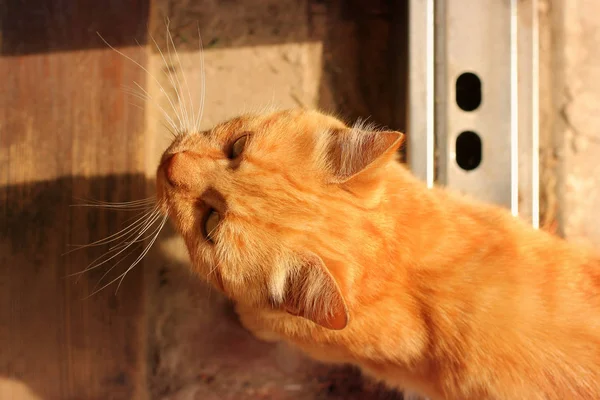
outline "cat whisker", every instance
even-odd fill
[[[106,201],[100,200],[88,199],[81,197],[73,197],[74,200],[80,201],[87,202],[83,204],[113,205],[116,206],[127,206],[144,205],[148,205],[156,203],[156,199],[153,195],[152,197],[148,197],[144,199],[129,201]],[[78,206],[75,203],[74,206]]]
[[[136,243],[140,243],[144,242],[152,237],[153,237],[153,233],[150,234],[142,238],[136,240],[126,241],[118,245],[117,245],[112,246],[108,249],[111,250],[132,244]]]
[[[80,201],[84,201],[92,204],[107,205],[116,205],[123,206],[132,205],[153,204],[157,201],[154,196],[148,198],[137,200],[125,202],[108,202],[99,200],[87,199],[76,197],[73,199]]]
[[[175,134],[175,129],[176,129],[171,122],[171,126],[167,125],[168,124],[164,121],[159,121],[162,126],[170,133],[174,140],[177,136],[176,132]],[[132,103],[134,102],[129,102],[128,104],[137,108],[142,111],[146,111],[144,107],[138,104]],[[141,97],[138,93],[129,92],[124,89],[125,93],[127,93],[141,99],[142,95]],[[153,105],[157,106],[160,110],[164,117],[168,117],[162,108],[158,105],[153,102]]]
[[[133,242],[133,240],[130,244],[126,245],[115,254],[103,261],[98,263],[97,261],[101,260],[104,257],[109,254],[113,251],[118,249],[110,250],[102,256],[101,256],[88,265],[85,269],[74,274],[73,275],[83,274],[99,267],[105,264],[116,257],[121,254],[130,247]],[[160,219],[161,214],[159,213],[153,215],[150,220],[144,223],[142,227],[138,229],[138,231],[134,233],[135,236],[134,241],[138,239],[144,235],[144,234],[156,221]],[[111,269],[115,267],[113,266]]]
[[[165,22],[166,27],[167,39],[167,53],[171,64],[174,64],[172,59],[171,52],[171,47],[172,45],[177,60],[179,65],[179,69],[182,73],[188,90],[188,94],[190,102],[190,107],[194,107],[191,100],[191,95],[189,91],[189,87],[185,73],[183,71],[183,66],[173,40],[173,37],[170,31],[169,26],[170,23],[168,19]],[[193,128],[190,124],[190,117],[188,113],[188,108],[184,101],[180,100],[183,111],[183,116],[186,123],[185,129],[189,133]],[[183,89],[180,81],[177,74],[175,76],[178,85],[178,89],[182,92],[183,97]]]
[[[198,25],[200,55],[201,81],[201,86],[200,103],[198,108],[198,112],[194,112],[194,102],[192,97],[188,79],[183,69],[183,65],[179,54],[175,45],[174,40],[169,27],[170,22],[167,17],[165,20],[166,30],[167,52],[166,56],[152,35],[149,35],[160,55],[165,66],[174,65],[178,65],[183,77],[183,84],[175,71],[175,77],[170,74],[166,74],[169,81],[176,94],[180,106],[179,109],[180,113],[176,116],[180,121],[184,121],[179,131],[185,133],[196,132],[200,130],[200,124],[203,116],[206,90],[203,46]],[[187,101],[190,104],[186,104],[184,92],[187,92]],[[177,110],[173,110],[177,113]]]
[[[164,226],[166,222],[168,217],[164,216],[162,221],[160,225],[155,232],[154,238],[153,238],[133,264],[123,273],[116,288],[115,293],[117,293],[126,275],[144,258],[151,248],[157,239]]]
[[[96,289],[101,283],[108,274],[119,264],[126,259],[132,254],[140,247],[143,240],[136,240],[131,242],[121,244],[115,247],[115,249],[108,251],[110,252],[118,250],[123,249],[123,251],[128,249],[132,244],[137,243],[137,245],[133,247],[130,251],[119,260],[115,263],[106,271],[104,273],[98,281],[92,290],[94,293]]]
[[[136,90],[132,88],[126,88],[129,90],[125,93],[128,93],[142,100],[149,101],[159,110],[170,126],[169,127],[165,121],[160,121],[161,125],[170,133],[173,139],[177,138],[177,137],[181,132],[183,128],[177,126],[173,120],[166,111],[148,92],[141,88],[137,82],[133,82],[138,86],[139,90]],[[148,33],[152,40],[155,44],[157,49],[161,54],[162,57],[162,52],[151,33]],[[135,41],[139,47],[143,49],[143,47],[136,39]],[[170,75],[164,72],[165,76],[170,79]],[[144,110],[144,107],[138,106],[140,109]],[[177,112],[175,113],[179,119]],[[166,95],[168,96],[170,101],[170,96]],[[164,62],[164,56],[163,59]]]
[[[98,246],[110,243],[130,234],[133,231],[137,229],[151,218],[159,212],[156,207],[152,210],[141,214],[144,214],[135,221],[119,231],[107,237],[93,242],[88,244],[76,245],[69,245],[76,247],[76,248],[69,251],[64,254],[68,254],[74,251],[85,248],[90,247]]]
[[[180,92],[177,86],[175,81],[170,73],[164,73],[172,87],[175,92],[179,106],[180,111],[179,113],[175,107],[172,108],[179,122],[179,127],[176,132],[185,133],[187,128],[184,123],[185,119],[185,115],[182,110],[182,105],[183,103]],[[154,44],[162,59],[164,64],[167,69],[169,68],[169,64],[165,58],[164,53],[151,33],[148,34],[150,38]],[[162,92],[167,96],[167,93]],[[167,29],[168,31],[168,24]],[[168,100],[171,101],[171,99]]]
[[[146,211],[157,208],[154,198],[148,202],[139,202],[119,203],[115,203],[95,201],[90,200],[78,199],[75,200],[84,201],[88,201],[81,203],[75,204],[71,204],[70,207],[75,207],[96,208],[108,210],[122,211],[127,212],[142,211]]]
[[[201,36],[199,24],[197,24],[200,58],[201,80],[201,85],[200,102],[198,111],[197,118],[194,122],[195,131],[199,131],[203,116],[204,110],[205,99],[206,85],[206,75],[205,71],[204,58],[204,51],[203,44]]]
[[[161,121],[161,124],[167,128],[171,133],[173,130],[177,130],[177,127],[172,119],[162,107],[157,103],[155,99],[150,96],[150,95],[145,93],[141,93],[137,90],[133,88],[128,87],[124,87],[123,92],[138,99],[143,101],[144,104],[149,103],[156,107],[165,119],[167,121]],[[144,111],[144,107],[139,105],[140,104],[129,103],[143,111]],[[168,123],[170,127],[166,125]]]
[[[144,242],[152,237],[154,233],[152,233],[140,239],[134,239],[132,240],[126,239],[121,243],[118,245],[114,245],[109,248],[109,250],[110,250],[123,246],[131,244]],[[130,235],[129,237],[133,236],[134,235]],[[157,221],[159,220],[158,218]]]
[[[194,103],[192,99],[189,83],[187,79],[187,75],[183,67],[180,57],[173,41],[172,35],[169,35],[175,54],[181,70],[188,95],[189,103],[189,109],[190,115],[188,118],[188,122],[190,125],[190,132],[197,132],[199,129],[196,119],[194,108]],[[202,62],[201,64],[201,72],[204,73]]]
[[[142,214],[140,213],[137,214],[124,220],[120,225],[121,226],[131,223],[129,222],[137,218]],[[155,208],[159,213],[160,211],[158,205],[152,208]],[[151,211],[153,209],[149,208],[148,207],[147,211]]]
[[[141,247],[141,244],[139,244],[135,246],[121,258],[118,260],[106,271],[104,273],[96,283],[92,289],[90,294],[85,298],[87,298],[91,297],[99,291],[96,290],[108,274],[112,271],[120,264]],[[79,276],[78,281],[79,279],[81,276]]]
[[[215,226],[211,231],[206,233],[207,238],[212,239],[210,240],[214,239],[212,237],[213,232],[215,231],[217,227]]]
[[[174,57],[183,75],[183,84],[175,70],[175,75],[165,72],[166,77],[175,93],[177,105],[161,83],[142,65],[111,45],[98,33],[99,37],[109,48],[130,61],[147,73],[158,86],[161,92],[166,98],[178,123],[166,111],[150,93],[135,81],[138,91],[128,87],[125,92],[143,101],[151,102],[161,113],[172,129],[167,128],[175,138],[180,134],[184,134],[194,131],[199,131],[204,111],[206,87],[206,78],[204,64],[204,51],[199,26],[198,33],[200,54],[201,82],[200,104],[196,113],[194,109],[194,104],[187,76],[183,70],[183,65],[170,30],[170,20],[165,19],[166,30],[167,56],[163,51],[154,37],[149,32],[149,36],[161,57],[165,67],[175,64]],[[185,96],[184,91],[187,91],[187,102]]]
[[[182,120],[180,132],[185,134],[190,132],[193,128],[190,123],[190,118],[187,104],[186,104],[183,86],[178,76],[177,71],[174,70],[175,78],[170,74],[165,73],[172,87],[175,91],[179,105],[180,114],[178,114],[178,118],[181,122]],[[192,101],[186,74],[183,71],[183,66],[173,40],[169,25],[171,24],[167,17],[165,20],[167,52],[167,58],[152,35],[150,36],[160,54],[164,64],[168,69],[170,65],[175,65],[171,52],[171,45],[178,61],[179,68],[182,72],[188,93],[188,98],[190,103],[189,107],[193,107],[193,103]]]
[[[83,270],[70,275],[80,278],[83,274],[101,267],[109,263],[113,264],[104,273],[87,297],[92,296],[118,280],[117,292],[127,274],[145,257],[159,236],[168,218],[162,214],[154,198],[129,202],[116,203],[89,201],[84,204],[77,204],[73,206],[104,208],[117,211],[139,211],[140,213],[133,217],[133,221],[117,232],[104,238],[85,245],[76,245],[74,250],[104,245],[109,245],[108,251],[94,260]],[[101,40],[112,50],[134,64],[147,74],[165,97],[169,105],[166,109],[159,103],[163,102],[161,95],[152,96],[148,90],[136,82],[132,82],[136,87],[125,87],[124,92],[146,103],[150,103],[159,110],[164,119],[163,125],[175,137],[198,129],[204,111],[205,91],[204,59],[201,51],[202,82],[200,108],[196,114],[188,79],[183,69],[182,59],[177,51],[168,20],[166,20],[167,48],[166,53],[162,50],[153,36],[149,35],[167,68],[171,65],[177,65],[183,74],[183,78],[179,77],[179,71],[175,71],[175,76],[165,68],[164,72],[171,87],[164,86],[148,69],[132,58],[111,45],[97,32]],[[115,278],[104,284],[105,278],[125,259],[127,259],[142,246],[144,248],[131,265]]]
[[[119,206],[113,205],[93,204],[74,204],[70,207],[84,207],[91,208],[108,209],[133,212],[131,211],[144,211],[153,208],[152,206]]]
[[[114,282],[119,281],[119,283],[115,292],[115,294],[118,290],[125,277],[145,256],[147,254],[158,237],[160,232],[164,226],[167,220],[167,216],[164,216],[160,224],[157,229],[153,232],[154,236],[150,243],[146,246],[142,252],[130,266],[121,274],[115,278],[98,289],[94,288],[92,292],[88,297],[92,296],[114,283]],[[112,269],[112,268],[107,271],[99,281],[98,284],[101,282]]]
[[[209,277],[220,267],[220,263],[216,263],[218,264],[214,264],[216,265],[210,269],[207,275]]]
[[[115,52],[133,63],[146,73],[158,86],[160,90],[166,97],[177,117],[179,118],[181,127],[183,126],[183,124],[177,113],[176,107],[173,103],[171,98],[166,92],[166,91],[155,76],[149,72],[149,70],[138,62],[112,46],[103,38],[99,32],[96,32],[100,38],[109,48]]]
[[[134,238],[133,240],[125,243],[122,243],[116,246],[111,247],[110,249],[100,256],[91,262],[84,270],[68,275],[68,277],[75,276],[80,276],[86,273],[103,265],[123,253],[135,240]],[[137,232],[135,232],[131,235],[129,237],[133,236],[137,234],[142,234],[145,232],[138,232],[144,228],[140,227]],[[155,220],[146,227],[148,228],[153,225],[156,220]],[[120,263],[119,260],[113,267]],[[114,254],[116,251],[119,253]],[[104,259],[109,256],[110,258]],[[126,258],[127,256],[123,257]]]
[[[177,134],[174,130],[167,126],[166,124],[162,123],[163,127],[169,132],[172,138],[172,139],[176,139],[178,135]]]
[[[219,261],[218,263],[216,263],[214,267],[211,268],[207,274],[207,278],[210,279],[211,277],[215,272],[221,265]],[[210,297],[212,292],[213,286],[209,284],[208,287],[209,289],[208,294],[208,298],[210,302]]]
[[[93,267],[88,267],[84,270],[73,273],[66,276],[67,278],[76,276],[77,278],[75,282],[78,283],[83,275],[88,272],[96,268],[95,266]],[[90,266],[101,260],[106,257],[115,252],[121,250],[122,246],[111,250],[109,250],[100,256],[93,260]],[[124,260],[130,255],[134,253],[136,249],[140,247],[139,245],[132,248],[130,252],[129,252],[124,256],[113,264],[109,271],[111,270],[119,264]]]
[[[148,101],[158,109],[162,114],[173,130],[177,131],[179,129],[176,124],[173,120],[164,109],[139,83],[134,81],[133,84],[136,85],[137,89],[125,87],[124,91],[129,94],[134,96],[142,100]]]

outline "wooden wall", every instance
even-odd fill
[[[143,177],[144,159],[144,109],[129,105],[130,98],[121,88],[135,81],[144,84],[145,74],[129,61],[108,49],[96,35],[97,30],[112,44],[142,64],[146,62],[145,50],[134,43],[136,39],[144,45],[148,13],[148,0],[28,0],[5,0],[0,3],[0,355],[0,399],[21,399],[27,396],[44,399],[133,399],[145,397],[144,370],[145,366],[142,270],[133,270],[115,296],[114,286],[86,299],[104,271],[84,275],[79,281],[66,276],[82,269],[105,249],[78,252],[63,257],[69,243],[85,243],[113,233],[130,215],[69,207],[80,197],[111,201],[127,201],[146,197],[146,183]]]

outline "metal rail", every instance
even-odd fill
[[[435,183],[447,186],[489,202],[505,206],[538,228],[539,222],[538,34],[537,0],[409,0],[409,99],[408,122],[408,161],[413,172],[431,186]]]

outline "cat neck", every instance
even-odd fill
[[[508,210],[492,204],[488,204],[440,187],[428,188],[424,183],[413,176],[404,166],[396,165],[390,167],[389,177],[386,181],[383,199],[380,206],[380,211],[394,228],[386,232],[386,238],[398,254],[391,255],[402,264],[418,265],[424,268],[448,264],[467,254],[473,260],[480,256],[484,258],[486,249],[494,251],[497,256],[507,252],[515,251],[516,240],[528,242],[528,246],[520,246],[522,252],[532,251],[549,246],[569,247],[563,240],[533,228],[523,220],[510,214]]]

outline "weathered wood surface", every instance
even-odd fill
[[[143,399],[145,391],[144,373],[145,369],[143,283],[141,269],[132,271],[115,296],[116,285],[85,300],[104,270],[84,275],[78,282],[66,276],[81,270],[106,249],[76,252],[71,256],[63,256],[69,243],[86,243],[112,233],[130,216],[90,209],[75,209],[68,207],[80,197],[111,201],[126,201],[145,197],[144,162],[144,110],[130,105],[131,97],[124,93],[122,85],[132,86],[134,80],[144,85],[145,75],[129,61],[107,48],[96,35],[97,31],[131,57],[145,64],[145,50],[135,45],[134,39],[144,41],[148,11],[148,1],[3,0],[0,4],[0,232],[0,399],[22,399],[25,395],[18,390],[20,385],[33,399]]]

